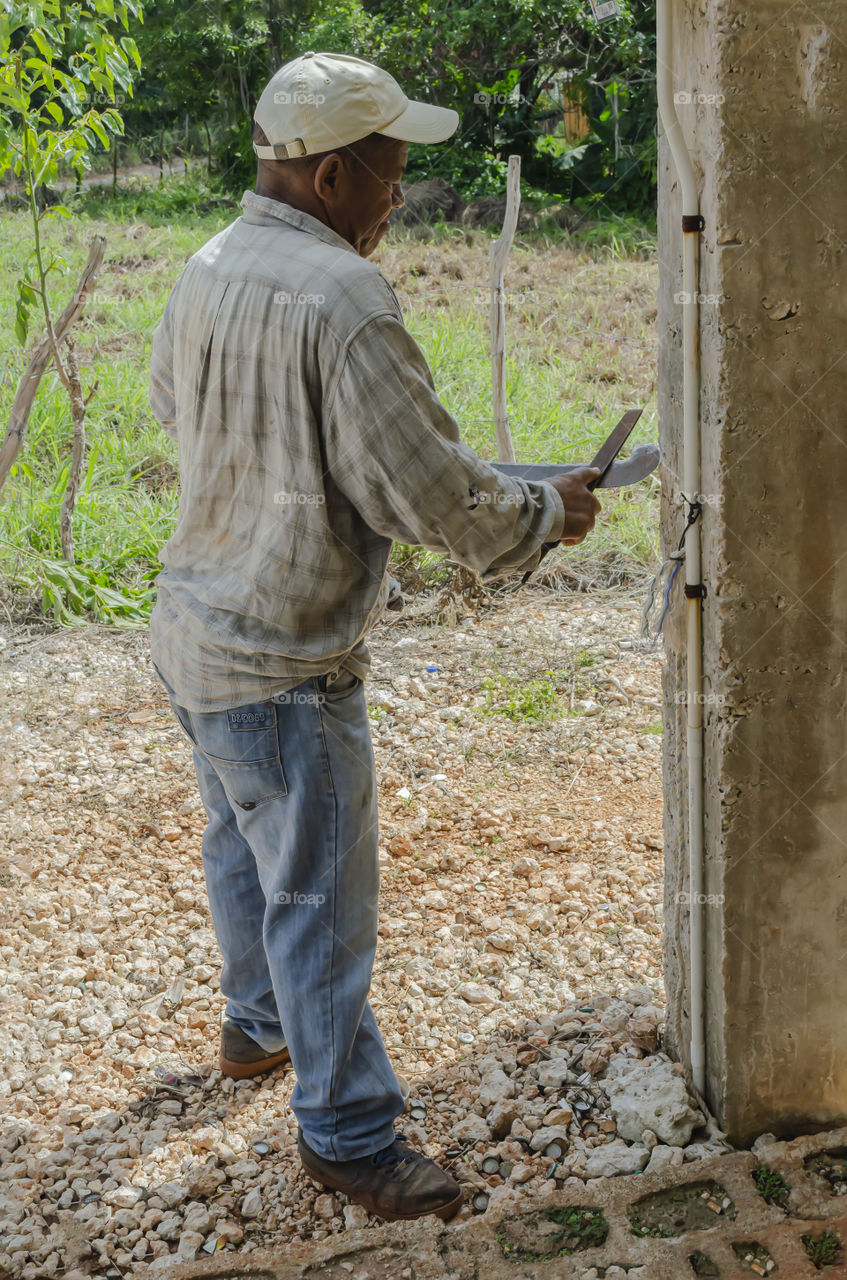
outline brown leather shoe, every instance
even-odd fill
[[[239,1027],[226,1020],[222,1027],[219,1063],[221,1071],[230,1078],[243,1079],[261,1075],[283,1064],[289,1064],[291,1060],[287,1047],[269,1054]]]
[[[298,1128],[298,1150],[303,1166],[311,1176],[325,1187],[343,1192],[353,1201],[362,1205],[370,1212],[388,1220],[408,1220],[431,1214],[446,1220],[454,1216],[463,1203],[463,1187],[436,1163],[410,1147],[402,1133],[398,1133],[391,1144],[375,1154],[347,1161],[331,1161],[320,1156],[309,1147]]]

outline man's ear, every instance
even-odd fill
[[[341,167],[341,157],[336,153],[331,153],[323,158],[314,171],[313,180],[314,191],[320,200],[326,203],[333,203],[338,196],[339,182]]]

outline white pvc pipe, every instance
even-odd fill
[[[687,618],[687,747],[689,782],[688,834],[689,838],[690,982],[690,1056],[693,1083],[702,1096],[705,1092],[705,987],[703,909],[704,852],[703,829],[703,759],[701,598],[689,596],[686,600]],[[696,501],[700,486],[698,229],[683,230],[683,474],[684,492],[689,501]],[[676,0],[657,0],[657,84],[659,113],[671,153],[681,192],[683,217],[699,218],[699,200],[694,172],[676,110],[673,89],[673,7]],[[701,550],[698,520],[687,529],[685,541],[685,580],[689,587],[701,586]]]

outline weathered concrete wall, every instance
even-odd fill
[[[719,900],[705,906],[707,967],[707,1086],[710,1103],[734,1140],[744,1141],[767,1129],[784,1136],[847,1118],[847,393],[847,7],[839,0],[787,7],[783,0],[677,0],[674,88],[693,97],[677,107],[700,180],[706,228],[701,238],[701,371],[703,532],[706,816],[706,892]],[[687,908],[676,900],[687,887],[687,782],[685,752],[685,648],[681,591],[666,636],[666,961],[673,1049],[687,1057]],[[660,424],[666,460],[663,536],[669,549],[681,534],[681,307],[673,301],[681,285],[680,197],[666,142],[660,139]]]

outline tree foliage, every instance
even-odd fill
[[[422,5],[412,14],[402,0],[364,0],[383,23],[384,63],[408,90],[456,108],[461,116],[460,132],[448,149],[472,157],[521,155],[523,179],[532,186],[572,197],[597,194],[619,207],[646,207],[653,199],[655,162],[654,5],[650,0],[620,0],[617,16],[599,23],[586,0],[512,0],[492,5],[482,0],[456,7],[447,0]],[[563,85],[574,102],[580,102],[591,130],[577,147],[568,146],[561,129]]]
[[[141,17],[136,0],[82,0],[76,3],[48,0],[20,3],[0,0],[0,178],[10,170],[22,181],[32,225],[32,248],[17,281],[16,337],[26,346],[32,308],[41,308],[46,333],[31,353],[12,408],[11,421],[0,451],[0,487],[11,472],[23,442],[37,385],[51,362],[69,399],[73,429],[70,466],[61,507],[61,536],[64,559],[73,564],[73,516],[85,445],[84,421],[88,397],[84,394],[71,331],[102,262],[105,241],[95,236],[84,274],[57,322],[48,292],[50,274],[65,263],[43,242],[41,221],[55,213],[70,216],[62,205],[39,199],[39,193],[65,166],[80,176],[91,166],[91,154],[98,145],[106,148],[124,126],[118,105],[132,90],[132,73],[141,65],[137,48],[129,29],[130,17]]]
[[[124,131],[119,105],[132,91],[132,74],[140,65],[139,51],[129,31],[130,17],[140,17],[140,5],[135,1],[93,0],[69,4],[56,0],[44,0],[40,3],[19,3],[3,0],[0,4],[0,178],[10,170],[23,181],[33,220],[33,250],[18,282],[16,333],[22,345],[26,342],[30,308],[40,299],[49,333],[51,322],[47,293],[47,277],[61,260],[43,248],[39,225],[44,217],[66,212],[60,206],[46,207],[37,200],[40,187],[56,180],[60,165],[81,175],[91,167],[92,154],[98,145],[108,149],[111,138]]]
[[[138,38],[145,70],[127,117],[129,130],[140,137],[182,136],[189,148],[205,150],[224,182],[234,191],[252,182],[254,167],[250,143],[252,110],[264,84],[280,63],[308,49],[355,54],[387,67],[409,94],[456,108],[462,117],[459,131],[444,147],[413,150],[411,176],[440,172],[469,196],[502,190],[505,158],[520,153],[525,183],[565,198],[597,197],[616,208],[642,211],[653,207],[655,191],[654,0],[619,0],[618,14],[597,22],[588,0],[470,0],[456,5],[455,0],[339,0],[319,6],[318,0],[207,0],[197,5],[157,0]],[[581,103],[588,125],[584,138],[565,139],[562,123],[562,88],[567,79],[569,97]]]

